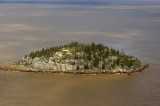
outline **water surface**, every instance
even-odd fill
[[[89,43],[93,42],[105,44],[124,51],[128,54],[130,54],[150,63],[150,67],[141,73],[137,73],[131,76],[125,75],[79,75],[61,74],[39,73],[3,72],[5,71],[0,71],[0,105],[14,105],[18,106],[27,105],[34,105],[39,106],[48,105],[73,106],[77,105],[90,106],[95,106],[99,105],[104,106],[108,105],[113,106],[117,105],[120,106],[156,106],[160,105],[159,97],[160,99],[160,70],[159,66],[160,64],[160,47],[160,6],[158,3],[149,1],[147,2],[135,2],[134,0],[131,2],[124,1],[120,3],[119,0],[114,0],[112,3],[107,0],[103,0],[99,2],[110,3],[108,4],[100,4],[96,5],[96,1],[85,5],[84,1],[82,4],[77,2],[65,4],[61,3],[57,5],[56,3],[51,4],[39,3],[34,4],[30,3],[4,3],[0,2],[0,63],[7,63],[17,60],[29,52],[34,51],[43,47],[47,47],[59,45],[73,41],[77,41],[85,43]]]

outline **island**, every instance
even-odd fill
[[[148,67],[149,65],[148,63],[141,61],[137,58],[129,55],[127,55],[122,51],[117,50],[102,44],[97,44],[93,43],[89,44],[84,44],[76,42],[72,42],[61,46],[57,46],[44,49],[44,48],[41,49],[26,55],[21,59],[15,62],[8,64],[1,64],[0,66],[0,70],[7,71],[11,71],[32,72],[41,72],[58,73],[62,73],[83,74],[109,74],[122,73],[126,73],[131,74],[129,73],[139,72]]]

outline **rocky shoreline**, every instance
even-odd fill
[[[132,73],[139,72],[143,72],[141,71],[149,67],[149,64],[145,62],[140,62],[142,63],[141,67],[135,69],[125,70],[80,70],[76,71],[78,70],[69,71],[53,70],[43,70],[39,69],[29,68],[26,67],[21,65],[5,64],[1,64],[0,66],[0,70],[5,71],[12,71],[27,72],[32,72],[39,73],[37,72],[46,73],[59,73],[74,74],[118,74],[118,73],[122,74],[122,73],[130,75]]]

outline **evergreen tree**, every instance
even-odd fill
[[[102,67],[102,69],[105,69],[105,64],[103,62]]]
[[[84,68],[85,69],[89,69],[89,67],[87,63]]]
[[[76,68],[76,70],[77,70],[81,69],[79,67],[79,64]]]
[[[59,46],[47,48],[46,49],[42,48],[41,50],[38,50],[27,55],[25,55],[25,58],[29,57],[33,59],[37,57],[41,58],[42,57],[50,58],[50,57],[54,56],[55,53],[60,52],[64,57],[64,59],[67,59],[71,57],[68,56],[66,51],[63,51],[63,49],[68,49],[72,54],[73,55],[72,58],[76,60],[80,61],[80,59],[82,59],[86,61],[84,62],[89,62],[91,63],[90,67],[88,65],[88,63],[85,67],[85,68],[97,67],[98,68],[100,62],[103,62],[102,67],[102,69],[105,69],[107,65],[107,68],[111,66],[113,68],[117,67],[115,66],[128,67],[132,67],[134,63],[140,63],[140,62],[137,58],[133,59],[135,57],[133,57],[129,55],[125,55],[123,51],[121,52],[112,48],[112,47],[110,48],[101,44],[97,44],[93,43],[89,44],[81,44],[77,42],[72,42],[68,44],[66,44],[63,46]],[[114,56],[118,58],[115,61],[108,58],[111,56]],[[74,65],[73,63],[72,65]],[[77,67],[79,67],[78,65]],[[105,61],[106,60],[108,61]]]
[[[94,67],[98,67],[99,63],[99,57],[96,57],[94,63]]]

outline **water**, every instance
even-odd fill
[[[120,50],[124,50],[128,54],[130,54],[150,63],[150,67],[141,73],[136,73],[131,76],[125,75],[79,75],[61,74],[39,73],[6,72],[0,70],[0,105],[4,106],[8,105],[25,106],[32,105],[41,106],[45,105],[72,106],[78,105],[89,106],[98,106],[96,105],[105,106],[147,106],[159,106],[160,104],[159,97],[160,99],[160,70],[159,63],[160,57],[159,55],[160,51],[160,4],[155,5],[155,2],[141,3],[133,1],[129,3],[125,1],[120,4],[115,0],[115,4],[96,5],[90,4],[85,5],[83,4],[79,5],[73,4],[35,4],[15,3],[7,4],[9,3],[0,4],[0,62],[5,63],[17,60],[29,52],[45,47],[59,45],[73,41],[77,41],[85,43],[93,42],[106,44]],[[108,2],[107,0],[101,1],[102,2]]]
[[[29,105],[36,105],[40,106],[47,105],[58,105],[62,106],[65,105],[69,106],[82,105],[86,106],[91,105],[95,106],[100,105],[104,106],[108,105],[112,105],[114,106],[118,104],[120,106],[141,106],[145,105],[152,106],[159,106],[159,96],[160,92],[159,87],[160,79],[158,74],[160,74],[157,68],[153,65],[152,67],[146,70],[142,73],[138,73],[131,76],[125,75],[75,75],[63,74],[35,73],[31,73],[9,72],[0,72],[0,86],[1,84],[0,91],[0,105],[14,105],[19,106],[24,105],[28,106]]]

